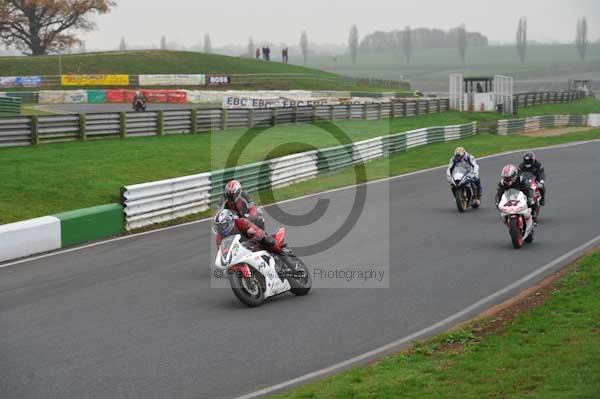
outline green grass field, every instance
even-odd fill
[[[507,326],[491,328],[491,320],[442,335],[417,345],[411,350],[385,358],[370,366],[353,369],[333,377],[273,397],[278,399],[363,398],[393,399],[397,398],[416,399],[459,398],[464,399],[495,398],[567,398],[594,399],[600,396],[600,279],[600,252],[579,261],[575,269],[558,281],[546,302],[523,313]]]
[[[277,62],[266,62],[249,58],[244,58],[194,52],[147,50],[142,51],[106,52],[65,55],[61,57],[63,74],[222,74],[301,74],[310,75],[309,78],[273,78],[269,80],[261,80],[259,85],[252,84],[231,86],[237,88],[288,89],[365,90],[382,90],[386,88],[365,84],[358,84],[346,81],[339,75],[321,70],[294,65],[287,65]],[[44,75],[59,75],[59,57],[55,55],[30,57],[0,57],[0,75],[5,76]]]
[[[399,79],[402,75],[412,82],[415,89],[438,90],[448,90],[448,75],[452,72],[462,72],[468,76],[490,76],[496,74],[502,74],[515,77],[516,80],[532,80],[535,87],[543,88],[546,80],[564,82],[563,90],[567,88],[567,81],[571,75],[586,75],[588,79],[600,80],[600,44],[590,44],[586,62],[581,62],[574,45],[529,45],[527,62],[519,63],[515,46],[468,47],[466,65],[462,65],[456,49],[448,48],[416,50],[410,64],[406,64],[404,57],[400,54],[368,54],[360,55],[356,64],[352,64],[349,56],[338,56],[336,64],[329,56],[314,56],[309,59],[308,66],[326,70],[349,76],[369,76],[390,79]],[[518,81],[516,88],[520,88]]]
[[[122,186],[199,173],[222,168],[235,143],[242,137],[246,130],[241,129],[210,134],[184,135],[47,144],[33,147],[0,148],[0,179],[2,186],[0,193],[0,224],[81,208],[119,201],[119,191]],[[450,112],[446,113],[378,121],[340,121],[335,123],[348,139],[356,141],[422,127],[466,123],[476,117],[480,120],[487,121],[498,118],[497,114],[474,114]],[[305,151],[307,144],[320,147],[338,146],[343,135],[329,135],[318,125],[298,124],[294,125],[282,125],[269,129],[255,140],[246,150],[241,159],[245,163],[263,160],[274,147],[291,141],[305,144],[291,145],[287,153]],[[575,103],[522,109],[529,115],[543,113],[587,113],[593,109],[600,110],[599,101],[585,100]],[[518,149],[527,147],[530,139],[519,137],[506,138],[494,136],[481,136],[474,140],[482,140],[481,145],[489,143],[490,147],[476,149],[479,156],[485,150],[506,150],[501,143],[516,143]],[[432,146],[424,152],[442,148],[441,153],[432,157],[426,156],[437,164],[447,162],[447,152],[457,143],[449,143],[448,148]],[[413,165],[412,158],[395,158],[401,160],[398,171],[394,165],[390,168],[393,174]],[[555,143],[568,138],[537,140],[530,143]],[[412,151],[406,154],[410,157],[412,153],[422,154]],[[332,182],[342,182],[341,177]]]

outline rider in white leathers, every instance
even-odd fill
[[[482,190],[481,181],[479,177],[479,166],[476,161],[475,157],[470,154],[462,147],[458,147],[450,161],[447,171],[447,177],[448,181],[452,181],[452,176],[454,169],[458,166],[465,168],[473,179],[477,190],[476,198],[480,199],[482,194]]]

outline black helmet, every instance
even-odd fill
[[[524,155],[523,159],[524,165],[527,168],[532,168],[536,160],[536,157],[534,153],[532,152],[528,152]]]

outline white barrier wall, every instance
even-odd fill
[[[29,256],[58,249],[61,248],[61,226],[59,218],[48,216],[35,219],[4,225],[0,225],[0,262]]]
[[[588,126],[593,127],[600,127],[600,114],[590,114],[588,117]]]

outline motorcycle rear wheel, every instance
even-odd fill
[[[290,283],[292,293],[297,296],[303,296],[308,294],[312,287],[312,280],[310,272],[302,260],[294,255],[289,255],[294,264],[296,264],[296,270],[293,271],[293,275],[288,278],[288,282]]]

